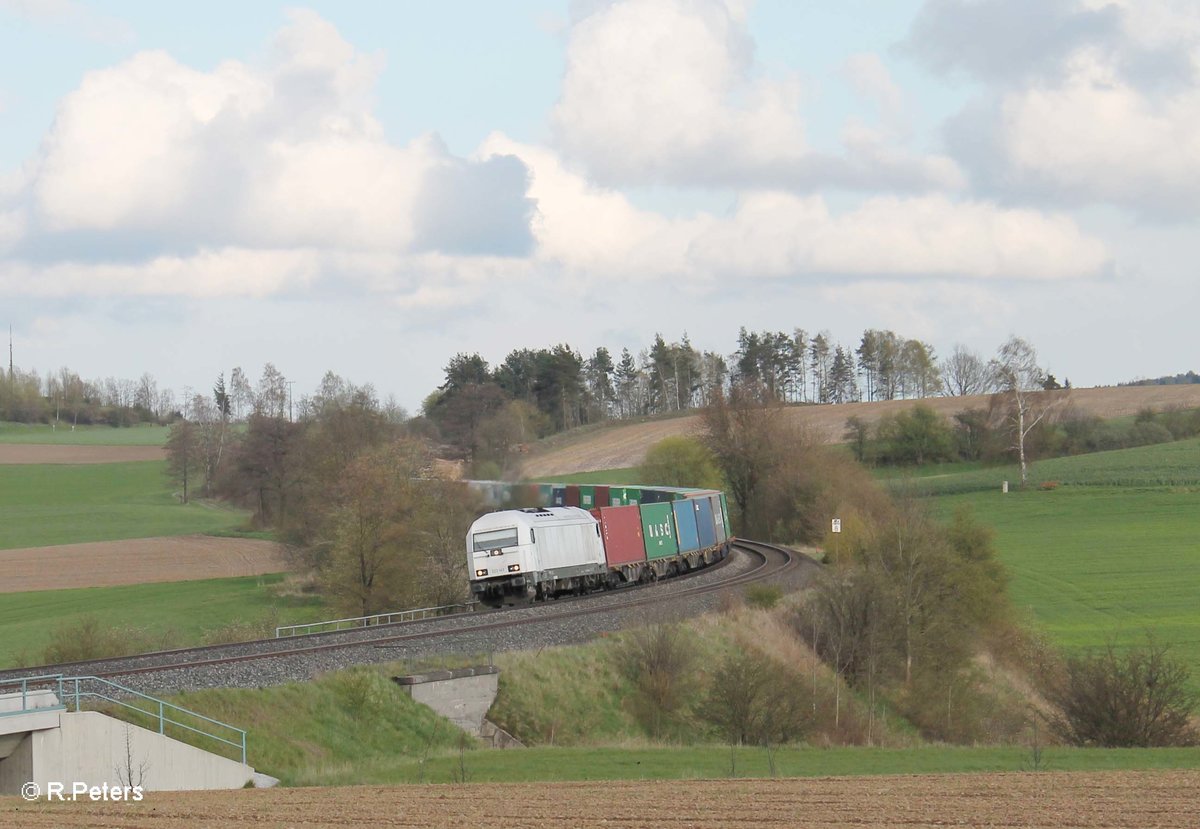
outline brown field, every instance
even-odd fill
[[[289,569],[281,545],[269,541],[194,535],[186,536],[85,543],[22,549],[0,550],[0,572],[4,573],[0,593],[108,586],[246,576],[283,572]]]
[[[541,478],[578,472],[634,467],[640,464],[649,448],[667,436],[698,434],[702,428],[700,416],[693,416],[618,425],[584,434],[575,439],[568,438],[554,448],[532,454],[523,464],[522,475],[529,478]],[[868,422],[874,422],[884,415],[903,410],[920,402],[948,417],[965,409],[989,407],[989,396],[941,397],[912,400],[789,407],[787,415],[827,443],[841,442],[847,419],[855,415]],[[1200,407],[1200,384],[1186,385],[1080,389],[1069,390],[1069,405],[1075,410],[1105,418],[1133,415],[1143,408],[1159,410]]]
[[[150,446],[91,446],[24,444],[0,444],[0,464],[95,464],[134,461],[156,461],[165,459],[165,451],[162,447]]]
[[[1075,827],[1195,827],[1200,813],[1200,771],[935,775],[810,779],[444,785],[250,790],[226,792],[150,793],[142,803],[27,803],[15,798],[0,799],[0,827],[136,827],[147,829],[242,826],[269,827],[504,827],[510,829],[529,827],[669,827],[673,829],[724,829],[728,827]]]

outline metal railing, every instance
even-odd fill
[[[10,680],[0,681],[0,698],[20,694],[21,708],[13,710],[0,710],[0,717],[14,716],[36,712],[62,711],[66,709],[63,694],[63,677],[59,674],[26,677]],[[57,704],[48,706],[36,705],[29,707],[30,691],[34,692],[49,691],[55,692]],[[34,699],[45,699],[39,695]],[[5,690],[12,687],[17,690]]]
[[[247,761],[247,746],[246,731],[182,707],[148,695],[106,679],[94,676],[44,675],[0,682],[0,694],[6,693],[2,689],[9,686],[19,686],[22,700],[22,711],[0,712],[0,716],[44,711],[83,710],[84,702],[93,700],[127,709],[149,719],[153,724],[156,720],[159,735],[166,735],[169,725],[231,747],[238,752],[243,766]],[[58,705],[27,708],[29,692],[50,690],[56,693]],[[134,703],[147,703],[147,707]]]
[[[478,602],[471,602],[432,607],[403,610],[395,612],[301,624],[280,626],[275,629],[276,638],[353,629],[451,615],[473,612]]]

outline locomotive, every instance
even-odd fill
[[[724,493],[707,490],[658,487],[572,487],[546,484],[538,494],[554,505],[500,510],[483,515],[472,524],[466,538],[467,563],[472,595],[485,605],[497,607],[601,590],[673,576],[719,561],[727,555],[732,541]],[[494,482],[472,482],[477,490],[510,499],[512,494]]]

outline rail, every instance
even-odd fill
[[[247,731],[97,676],[65,676],[58,673],[11,680],[0,681],[0,689],[19,685],[23,710],[0,712],[0,716],[9,716],[20,713],[62,710],[82,711],[85,700],[98,701],[126,709],[156,722],[158,733],[165,736],[169,725],[231,747],[240,753],[240,761],[244,766],[247,761]],[[28,708],[29,693],[38,691],[54,691],[58,705]],[[147,704],[148,708],[129,700]]]
[[[424,608],[419,608],[372,615],[275,627],[275,637],[280,638],[368,627],[375,625],[384,625],[450,615],[473,612],[478,602],[471,602]]]
[[[0,698],[15,698],[15,694],[20,694],[21,707],[13,710],[0,710],[0,718],[38,712],[59,711],[67,709],[63,700],[63,677],[58,673],[0,681]],[[38,693],[56,689],[55,705],[37,705],[37,701],[44,701],[45,697]],[[35,704],[30,706],[30,691],[35,693]],[[4,690],[10,687],[17,690]]]

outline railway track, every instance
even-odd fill
[[[483,650],[504,650],[495,646],[498,637],[520,643],[522,631],[567,626],[566,635],[593,629],[606,630],[601,618],[606,614],[624,615],[637,609],[687,601],[754,582],[779,578],[806,566],[817,566],[810,558],[778,546],[741,539],[733,546],[757,561],[750,569],[701,582],[695,577],[713,574],[713,567],[697,572],[693,578],[674,579],[640,588],[615,591],[525,607],[480,612],[279,639],[269,639],[146,653],[133,656],[48,665],[0,672],[0,680],[47,674],[84,674],[105,678],[128,677],[175,677],[178,681],[165,681],[164,688],[211,687],[221,683],[203,681],[205,672],[240,676],[236,684],[273,684],[272,680],[304,679],[313,672],[339,666],[338,652],[348,652],[347,664],[386,661],[398,658],[415,645],[425,651],[443,641],[477,641],[487,645]],[[270,670],[255,669],[269,664]]]

